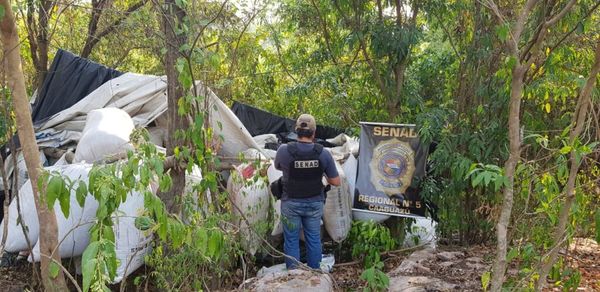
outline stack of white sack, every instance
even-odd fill
[[[69,216],[65,216],[61,210],[59,202],[55,203],[53,210],[57,219],[59,248],[58,252],[61,258],[69,258],[81,256],[90,242],[90,229],[95,220],[98,203],[89,193],[82,208],[77,201],[75,191],[80,181],[87,183],[92,165],[83,163],[67,165],[56,165],[45,169],[51,172],[57,172],[64,177],[67,177],[75,183],[70,195],[70,207]],[[134,226],[135,218],[144,210],[144,199],[142,193],[130,193],[127,198],[118,209],[113,218],[114,225],[116,254],[120,264],[117,270],[117,276],[113,281],[118,282],[125,276],[132,273],[143,264],[144,256],[150,252],[151,237],[144,234]],[[29,241],[32,246],[32,254],[30,254],[29,261],[40,261],[39,224],[30,179],[19,191],[20,198],[21,216],[17,212],[17,200],[13,200],[9,207],[8,228],[5,250],[9,252],[17,252],[30,250],[21,225],[25,224]],[[2,230],[0,230],[0,238],[2,238]],[[17,220],[19,216],[22,220]]]
[[[123,110],[116,108],[101,108],[103,109],[92,110],[87,114],[86,123],[82,133],[82,136],[77,146],[74,159],[74,162],[84,162],[92,163],[112,157],[118,157],[126,154],[127,150],[132,150],[133,148],[129,142],[131,133],[134,128],[134,123],[130,116]]]
[[[261,177],[254,179],[254,169],[252,164],[243,164],[234,168],[228,180],[227,189],[234,205],[233,209],[236,220],[235,224],[239,227],[242,246],[249,254],[254,255],[261,244],[261,237],[257,234],[259,225],[266,222],[268,217],[269,199],[268,182],[265,178]]]

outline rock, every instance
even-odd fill
[[[466,266],[476,271],[483,271],[488,269],[488,266],[482,263],[474,262],[470,262],[468,261],[464,264],[466,264]]]
[[[268,291],[272,292],[279,291],[283,292],[286,291],[321,291],[325,292],[329,291],[333,291],[333,282],[329,275],[305,270],[295,269],[296,270],[268,273],[261,277],[252,278],[244,282],[238,289],[241,291]]]
[[[398,267],[391,272],[391,274],[395,275],[406,274],[419,273],[417,272],[424,273],[429,273],[432,271],[427,267],[426,267],[419,263],[415,262],[411,260],[404,260]]]
[[[448,268],[454,265],[456,263],[454,262],[443,262],[438,265],[444,268]]]
[[[450,283],[444,281],[436,278],[421,276],[397,276],[390,278],[390,283],[388,291],[393,292],[399,291],[408,292],[416,292],[439,291],[450,291],[458,289],[457,285]]]
[[[436,255],[438,259],[442,260],[443,261],[452,261],[465,256],[463,252],[441,252]]]
[[[464,260],[471,263],[483,263],[483,260],[481,258],[477,257],[470,257]]]
[[[406,259],[417,263],[422,263],[430,260],[434,258],[435,256],[435,252],[433,249],[427,248],[428,249],[424,249],[413,252],[413,253]]]
[[[433,249],[425,249],[413,252],[409,257],[402,261],[402,263],[389,274],[396,275],[406,274],[421,273],[430,273],[431,269],[423,265],[425,263],[435,258],[435,253]]]

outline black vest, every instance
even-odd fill
[[[289,176],[283,187],[284,191],[288,196],[290,198],[307,198],[320,195],[324,189],[322,181],[324,170],[319,160],[320,155],[323,150],[323,146],[319,144],[314,144],[314,148],[307,152],[299,151],[297,142],[289,142],[287,148],[292,158],[289,168]]]

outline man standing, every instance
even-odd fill
[[[307,265],[314,269],[319,269],[322,257],[321,234],[320,221],[323,214],[324,196],[324,187],[322,181],[324,173],[328,183],[334,186],[340,186],[340,178],[333,159],[329,151],[324,151],[322,145],[314,143],[316,124],[314,117],[303,113],[297,120],[295,129],[298,136],[298,142],[293,142],[280,146],[277,152],[274,164],[275,168],[283,172],[283,191],[281,201],[281,218],[284,231],[284,250],[285,254],[295,259],[285,258],[287,269],[296,268],[300,260],[299,237],[301,226],[303,229],[307,252]]]

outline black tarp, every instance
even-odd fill
[[[232,106],[232,110],[253,137],[254,136],[265,134],[276,134],[294,132],[295,120],[282,117],[236,101]],[[316,138],[321,139],[330,139],[344,132],[343,130],[321,125],[317,125]]]
[[[35,102],[32,108],[32,119],[34,124],[43,121],[57,113],[72,106],[106,82],[123,74],[122,72],[109,68],[73,54],[67,51],[59,49],[56,54],[52,64],[44,80],[42,87],[39,91]]]

